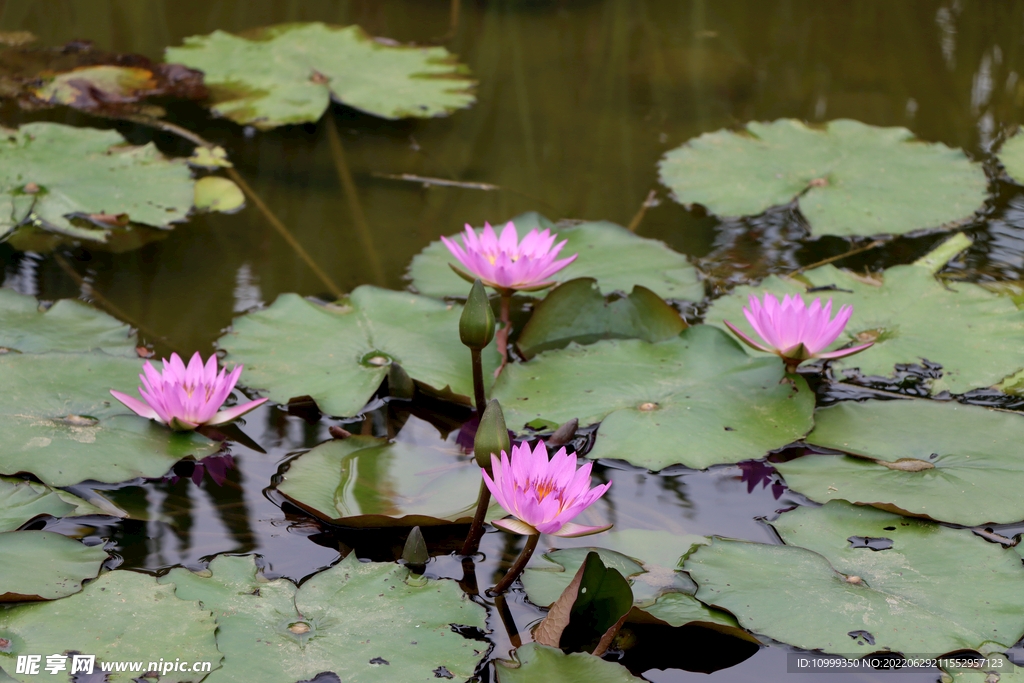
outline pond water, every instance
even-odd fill
[[[271,2],[160,0],[9,0],[0,6],[0,31],[30,30],[47,46],[88,38],[104,49],[156,58],[187,36],[295,21],[359,24],[370,33],[403,42],[439,42],[458,55],[479,81],[476,105],[441,119],[386,121],[335,104],[320,122],[260,132],[213,118],[194,104],[168,103],[168,118],[227,148],[239,172],[343,291],[368,283],[401,290],[408,261],[438,236],[534,210],[549,217],[638,223],[637,231],[688,255],[709,275],[709,292],[820,261],[867,243],[836,238],[806,239],[805,227],[792,211],[774,211],[750,220],[725,222],[674,203],[656,177],[661,154],[702,133],[751,121],[793,117],[816,123],[845,117],[880,126],[906,126],[924,141],[945,143],[991,165],[991,147],[1017,128],[1024,105],[1024,4],[957,0],[938,2],[864,3],[640,0],[462,1],[451,38],[450,3],[397,0]],[[395,403],[347,423],[265,405],[244,419],[245,440],[230,447],[234,463],[219,486],[208,476],[196,487],[184,469],[176,481],[139,481],[105,489],[134,519],[113,524],[87,518],[42,524],[71,536],[111,539],[124,567],[156,571],[180,565],[196,569],[219,553],[259,553],[268,574],[301,581],[353,551],[364,559],[393,560],[401,551],[406,532],[328,529],[267,490],[284,464],[327,438],[329,425],[416,442],[440,439],[469,412],[456,410],[446,417]],[[330,292],[251,205],[236,215],[198,215],[163,238],[132,251],[114,254],[88,246],[61,247],[52,253],[19,252],[0,244],[3,286],[47,300],[79,297],[96,302],[136,327],[158,354],[209,352],[235,315],[272,302],[285,291],[330,299]],[[617,529],[657,529],[777,543],[775,533],[760,520],[807,501],[800,495],[759,485],[750,490],[738,465],[698,472],[675,467],[655,474],[616,462],[601,462],[594,472],[615,486],[580,522],[614,521]],[[726,637],[705,644],[706,634],[654,629],[637,633],[640,646],[622,662],[655,683],[705,680],[704,669],[720,681],[786,680],[787,646],[773,645],[753,653]],[[994,198],[966,231],[975,244],[949,265],[959,278],[975,281],[1024,279],[1024,192],[1010,182],[994,181]],[[189,154],[192,148],[167,134],[62,110],[28,114],[9,104],[0,108],[0,122],[9,127],[39,119],[117,129],[134,142],[154,141],[169,154]],[[908,237],[844,260],[842,266],[864,271],[912,261],[945,238],[935,234]],[[484,539],[476,572],[480,584],[498,579],[520,548],[519,537],[492,531]],[[427,530],[433,560],[427,574],[464,580],[463,565],[451,556],[466,528]],[[817,675],[816,681],[935,681],[936,670]],[[543,615],[517,591],[510,596],[511,614],[520,634]],[[345,193],[329,127],[336,126],[356,194]],[[492,609],[493,657],[506,657],[512,637]],[[492,189],[438,186],[396,179],[402,174],[488,184]],[[561,547],[590,545],[595,539],[544,539]],[[678,652],[691,641],[703,656]],[[639,214],[651,190],[656,198]]]

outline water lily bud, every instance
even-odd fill
[[[424,537],[418,525],[411,530],[403,549],[402,558],[408,565],[415,566],[422,566],[426,564],[429,559],[429,555]]]
[[[493,338],[495,330],[495,318],[489,303],[485,288],[478,278],[474,283],[462,313],[459,326],[461,340],[463,344],[472,349],[481,349],[487,346]]]
[[[503,450],[506,454],[512,452],[508,432],[502,410],[497,400],[492,399],[488,404],[481,418],[474,442],[474,450],[475,458],[479,466],[490,472],[492,454],[500,456]]]

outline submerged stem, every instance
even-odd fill
[[[462,548],[461,555],[466,556],[472,555],[477,551],[480,539],[483,533],[483,525],[487,510],[490,505],[490,491],[482,478],[478,498],[478,502],[476,512],[473,521],[466,539]]]
[[[489,592],[490,594],[497,595],[505,592],[524,570],[535,549],[539,541],[540,533],[529,535],[523,549],[511,567],[503,578]]]

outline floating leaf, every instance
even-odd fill
[[[214,112],[240,123],[268,129],[282,125],[317,121],[332,100],[387,119],[441,116],[470,105],[474,100],[466,68],[442,47],[403,46],[369,37],[359,26],[336,27],[316,22],[285,24],[259,29],[240,37],[219,30],[207,35],[186,38],[184,46],[166,49],[165,59],[204,71],[205,82],[211,89]]]
[[[567,683],[581,681],[589,683],[642,683],[644,679],[632,676],[626,668],[616,663],[603,660],[599,657],[585,653],[564,654],[561,650],[533,643],[528,643],[514,650],[515,662],[499,661],[495,666],[499,683],[536,683],[540,681],[555,683]]]
[[[193,155],[187,159],[187,163],[191,166],[208,169],[227,168],[233,167],[232,162],[228,159],[226,150],[222,147],[218,146],[213,147],[197,146],[194,151]]]
[[[2,129],[0,153],[0,237],[26,222],[74,237],[105,242],[111,228],[95,221],[88,227],[72,224],[70,218],[78,216],[126,214],[130,221],[160,228],[170,228],[172,223],[184,220],[192,205],[193,183],[186,163],[165,158],[152,143],[139,147],[128,146],[117,131],[80,128],[43,122],[26,124],[15,130]]]
[[[223,668],[213,673],[204,683],[224,681],[287,681],[311,679],[323,672],[332,671],[344,682],[433,680],[432,671],[442,666],[460,681],[469,678],[488,647],[452,631],[453,624],[485,629],[485,609],[469,600],[454,581],[417,578],[404,567],[391,563],[361,563],[352,552],[343,561],[305,581],[299,589],[288,579],[267,580],[258,573],[253,556],[219,556],[210,563],[211,576],[205,578],[178,567],[159,580],[176,585],[175,594],[185,601],[198,600],[217,615],[217,644],[225,659]]]
[[[109,515],[112,511],[109,506],[102,509],[70,493],[28,480],[4,477],[0,477],[0,532],[12,531],[39,516],[48,515],[59,518],[87,515]]]
[[[927,658],[962,649],[975,649],[988,640],[1010,645],[1024,635],[1024,596],[1019,589],[1024,573],[1018,554],[977,537],[970,530],[948,528],[929,521],[908,518],[875,509],[834,502],[819,508],[800,507],[771,523],[788,545],[780,546],[716,539],[712,545],[699,547],[685,562],[684,568],[700,586],[696,596],[704,603],[731,611],[745,628],[797,647],[851,656],[890,650]],[[889,549],[875,550],[864,539],[891,540]]]
[[[46,531],[13,531],[0,534],[0,602],[52,600],[70,595],[81,590],[83,581],[97,576],[103,562],[109,557],[101,545],[91,547],[60,534]]]
[[[137,339],[129,327],[111,316],[77,300],[60,300],[44,311],[35,297],[20,294],[10,289],[0,288],[0,347],[27,353],[37,353],[47,351],[85,351],[97,349],[112,355],[136,357]]]
[[[853,305],[853,314],[843,333],[831,350],[844,345],[875,341],[874,346],[856,355],[831,361],[832,367],[848,372],[857,368],[862,375],[891,376],[896,364],[919,363],[923,359],[942,365],[943,377],[931,382],[932,394],[947,390],[959,394],[978,387],[989,387],[1024,367],[1024,311],[1019,311],[1010,298],[996,295],[977,285],[959,282],[942,284],[923,264],[892,267],[884,271],[881,284],[866,281],[855,274],[828,265],[803,273],[799,280],[771,276],[756,287],[737,287],[731,295],[716,300],[708,310],[705,323],[723,327],[722,320],[727,320],[747,334],[754,334],[741,309],[748,304],[749,295],[770,292],[779,297],[788,294],[802,294],[808,303],[815,297],[833,301],[833,311],[845,304]]]
[[[120,483],[140,476],[157,477],[166,473],[176,461],[190,455],[198,459],[217,451],[217,444],[195,433],[174,433],[165,426],[134,415],[109,395],[109,389],[116,387],[129,392],[140,383],[141,360],[110,356],[101,353],[75,354],[56,353],[30,354],[0,354],[0,428],[4,435],[4,447],[0,453],[0,472],[7,474],[30,472],[50,486],[66,486],[89,480]]]
[[[241,189],[231,180],[217,176],[205,176],[194,183],[194,203],[197,209],[205,211],[212,211],[230,213],[237,211],[244,207],[245,199]]]
[[[815,428],[807,438],[808,443],[845,452],[859,457],[813,454],[775,465],[789,487],[818,502],[839,500],[872,505],[908,514],[969,526],[990,523],[1012,523],[1024,519],[1024,502],[1018,494],[1024,483],[1024,415],[949,402],[918,400],[843,402],[817,411]],[[928,465],[897,469],[891,465],[900,461]]]
[[[5,671],[23,683],[57,680],[42,667],[38,675],[16,674],[16,662],[19,655],[40,654],[44,655],[73,652],[95,656],[97,674],[100,662],[142,662],[144,666],[157,660],[208,663],[216,670],[223,656],[217,649],[214,634],[217,625],[211,613],[194,602],[176,599],[173,587],[159,584],[154,577],[126,570],[107,572],[90,583],[79,593],[57,601],[19,606],[0,612],[0,638],[10,641],[9,647],[0,649],[0,663]],[[164,672],[160,677],[161,683],[197,683],[207,674],[179,671]],[[139,677],[139,671],[110,671],[107,680],[111,683],[129,683]],[[71,656],[64,663],[70,671]],[[67,679],[68,670],[61,673]]]
[[[325,442],[291,462],[277,489],[292,502],[316,517],[338,525],[354,527],[427,526],[448,523],[471,523],[475,512],[481,479],[480,470],[472,456],[462,455],[454,445],[439,440],[435,446],[400,441],[389,444],[386,440],[364,436],[352,436],[344,439]],[[496,517],[504,516],[504,512],[496,508]]]
[[[1003,165],[1007,173],[1019,184],[1024,184],[1024,135],[1021,135],[1020,128],[1018,128],[1017,133],[1004,142],[998,154],[998,159]]]
[[[559,236],[556,242],[568,241],[558,255],[566,257],[578,252],[579,256],[572,264],[552,276],[562,282],[584,277],[595,278],[603,292],[628,291],[637,285],[647,288],[661,298],[700,301],[704,296],[704,289],[696,270],[683,255],[673,251],[660,241],[640,237],[620,226],[604,221],[557,226],[535,212],[528,212],[512,219],[521,238],[532,229],[548,229]],[[469,293],[465,281],[453,272],[448,264],[458,262],[441,241],[433,242],[414,258],[407,273],[413,288],[421,294],[437,297],[465,297]],[[524,296],[543,297],[546,292],[518,292]],[[454,235],[450,238],[462,245],[462,235]]]
[[[987,180],[981,165],[971,162],[963,152],[941,144],[916,141],[910,131],[900,127],[880,128],[845,119],[831,121],[819,130],[789,118],[768,123],[750,122],[742,132],[723,130],[701,135],[665,155],[660,164],[660,181],[672,190],[677,201],[684,204],[698,203],[719,216],[742,216],[759,214],[771,207],[796,201],[814,234],[845,235],[901,234],[919,229],[940,227],[969,218],[985,201]]]
[[[646,287],[636,286],[629,296],[608,301],[602,297],[594,278],[579,278],[564,283],[555,289],[537,305],[518,339],[517,346],[527,359],[544,350],[563,348],[573,341],[582,344],[592,343],[600,339],[635,338],[655,343],[677,335],[687,326],[677,312]]]
[[[754,360],[720,330],[706,326],[693,326],[672,339],[654,344],[637,340],[600,341],[592,345],[545,352],[527,362],[508,365],[494,386],[493,397],[501,402],[509,427],[517,431],[538,417],[560,424],[577,417],[581,425],[602,422],[590,458],[615,458],[655,470],[677,463],[700,469],[716,464],[757,458],[801,438],[812,426],[813,394],[798,377],[793,385],[783,382],[783,364],[774,356]]]
[[[362,285],[336,305],[320,306],[293,294],[282,294],[271,307],[235,319],[233,330],[218,341],[219,346],[227,351],[229,362],[245,364],[241,381],[254,389],[266,391],[272,399],[282,404],[295,397],[311,396],[326,415],[354,416],[378,389],[392,361],[399,363],[412,378],[440,391],[447,388],[467,404],[473,392],[471,365],[468,350],[458,343],[458,326],[462,308],[405,292],[395,292]],[[497,367],[498,357],[493,344],[483,351],[485,375]]]

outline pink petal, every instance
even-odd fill
[[[727,321],[723,321],[725,325],[746,344],[755,349],[766,352],[771,352],[774,350],[763,346],[755,342]]]
[[[839,358],[855,354],[868,348],[874,344],[874,342],[846,349],[843,349],[832,352],[814,355],[816,358],[831,359]]]
[[[572,538],[590,535],[602,532],[612,528],[612,524],[604,526],[587,526],[571,523],[567,523],[562,526],[560,530],[552,532],[544,532],[561,537]]]
[[[515,518],[494,520],[490,523],[512,533],[523,535],[536,535],[539,533],[537,529]]]
[[[214,425],[218,425],[227,423],[254,409],[269,400],[268,398],[261,398],[218,412],[208,421],[204,424]]]
[[[147,404],[123,393],[115,390],[110,390],[110,393],[119,401],[135,413],[145,418],[151,419],[160,420],[158,414]]]

